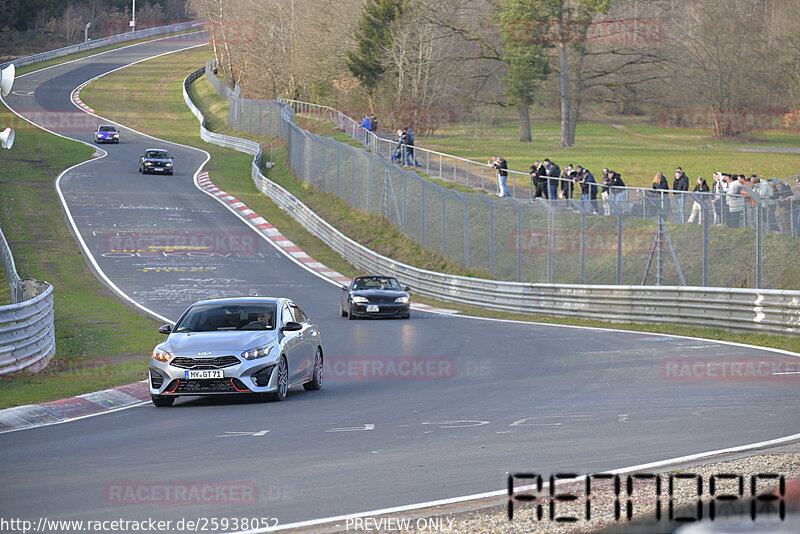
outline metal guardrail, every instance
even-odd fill
[[[37,370],[42,368],[55,354],[54,308],[53,287],[48,283],[35,280],[23,280],[19,278],[10,249],[4,235],[0,229],[0,258],[9,287],[11,304],[0,306],[0,375],[24,369]]]
[[[359,244],[335,229],[290,193],[264,176],[254,160],[251,174],[257,188],[288,213],[306,229],[358,268],[366,272],[379,272],[396,276],[418,293],[446,301],[483,307],[500,311],[598,319],[625,322],[649,322],[725,328],[800,335],[800,291],[674,286],[571,285],[509,282],[472,278],[429,271],[394,261]],[[201,137],[213,143],[219,142],[231,147],[237,144],[235,138],[209,132],[205,128],[203,115],[190,100],[187,90],[188,84],[201,76],[201,68],[184,81],[184,100],[201,123]],[[291,112],[281,113],[285,121],[291,117]]]
[[[203,28],[204,22],[189,21],[186,22],[123,33],[110,36],[83,43],[72,45],[58,49],[37,54],[14,60],[0,64],[0,68],[4,67],[11,63],[18,67],[37,63],[89,50],[123,42],[175,32],[184,31],[197,28]]]

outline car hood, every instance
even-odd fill
[[[112,136],[119,133],[120,132],[112,132],[102,131],[98,131],[97,130],[96,135],[103,136]]]
[[[196,357],[201,353],[212,352],[203,356],[215,356],[221,353],[229,354],[236,353],[253,348],[267,345],[276,338],[276,331],[252,330],[245,331],[227,331],[176,333],[170,334],[163,348],[175,355]]]
[[[408,296],[407,292],[400,290],[356,290],[351,293],[354,296],[361,296],[369,298],[373,297],[382,298],[395,298],[403,296]]]

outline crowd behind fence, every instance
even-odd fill
[[[556,283],[647,285],[701,285],[705,286],[795,288],[800,284],[794,263],[800,252],[800,241],[770,229],[777,206],[746,185],[741,188],[744,194],[729,196],[745,203],[738,227],[718,226],[715,219],[715,193],[686,192],[680,195],[639,188],[620,188],[596,205],[580,199],[547,200],[520,196],[519,191],[507,198],[449,190],[385,158],[380,140],[334,109],[307,104],[243,99],[238,91],[231,92],[215,74],[211,62],[206,67],[208,81],[230,102],[228,123],[230,128],[257,134],[283,137],[288,143],[288,163],[300,179],[322,191],[336,195],[355,208],[387,219],[408,237],[426,248],[455,260],[471,270],[503,280]],[[321,119],[334,118],[357,139],[361,135],[367,151],[304,130],[294,123],[295,114]],[[494,170],[485,165],[417,148],[425,153],[426,174],[436,177],[453,162],[453,179],[480,166],[484,175]],[[682,205],[687,214],[697,201],[701,215],[694,224],[684,224],[675,197],[686,198]],[[433,165],[433,157],[441,158],[439,166]]]

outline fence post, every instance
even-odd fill
[[[447,256],[446,227],[447,229],[446,218],[446,207],[445,190],[441,187],[441,198],[442,220],[442,251],[443,256]]]
[[[336,169],[336,195],[340,197],[340,177],[341,167],[340,169],[341,161],[341,145],[338,143],[336,143],[337,156]]]
[[[403,180],[403,219],[402,223],[403,233],[406,234],[407,232],[407,174],[402,172]]]
[[[425,240],[426,234],[425,227],[426,229],[425,207],[425,187],[426,181],[421,179],[421,218],[422,246],[425,247]]]
[[[509,201],[515,209],[517,213],[517,281],[522,282],[522,214],[520,206],[513,198],[508,198]]]
[[[367,169],[367,205],[366,209],[367,213],[371,213],[370,206],[371,208],[371,179],[372,161],[372,157],[368,155],[367,164],[368,162]]]
[[[609,197],[606,201],[611,208],[612,212],[617,215],[617,263],[616,269],[617,275],[616,285],[621,285],[622,255],[623,222],[623,212],[617,204],[616,201],[609,196]]]
[[[469,268],[469,232],[468,221],[469,223],[468,204],[466,198],[460,193],[456,191],[453,191],[455,195],[462,200],[463,206],[464,237],[464,264],[467,269]]]
[[[354,187],[355,177],[356,155],[356,151],[350,147],[352,157],[351,172],[351,186],[350,205],[355,207],[354,200]]]
[[[586,227],[586,210],[585,210],[582,202],[580,203],[574,199],[570,198],[569,201],[570,205],[581,214],[581,223],[580,246],[580,283],[585,285],[585,249]]]
[[[539,205],[544,206],[548,214],[548,283],[552,283],[553,275],[553,252],[554,230],[554,208],[548,201],[540,197],[535,199]]]
[[[327,164],[326,159],[327,161],[327,138],[321,137],[323,153],[322,160],[322,191],[326,193],[326,184]]]

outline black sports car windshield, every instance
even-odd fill
[[[169,157],[168,152],[159,150],[149,150],[151,151],[146,151],[145,156],[147,158],[157,158],[166,159]]]
[[[379,290],[383,289],[386,290],[401,291],[403,290],[396,278],[390,277],[383,277],[371,276],[369,277],[359,277],[354,280],[353,289],[356,290]]]
[[[99,131],[104,132],[115,132],[116,130],[117,129],[113,126],[100,126],[99,129]]]
[[[179,321],[175,327],[174,332],[179,333],[242,330],[271,330],[275,328],[276,304],[207,304],[192,307]]]

